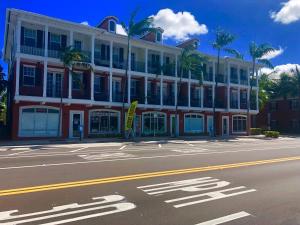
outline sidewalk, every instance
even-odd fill
[[[73,144],[96,143],[112,143],[110,142],[118,143],[122,143],[126,144],[135,143],[153,142],[162,143],[170,141],[197,141],[197,140],[214,142],[215,141],[230,141],[235,140],[237,141],[243,139],[253,139],[270,140],[261,135],[254,136],[240,136],[218,137],[214,138],[205,136],[191,136],[169,137],[137,137],[133,139],[128,139],[126,140],[122,138],[88,138],[81,141],[78,139],[55,139],[33,140],[7,141],[0,141],[0,146],[16,146],[37,145],[41,145],[62,144]]]

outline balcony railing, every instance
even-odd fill
[[[82,62],[90,63],[91,61],[91,52],[89,51],[83,50],[80,52],[84,55],[84,59],[82,59]]]
[[[126,67],[126,61],[125,59],[121,60],[120,61],[120,56],[118,55],[113,55],[113,68],[120,69],[125,69]]]
[[[213,107],[212,100],[206,99],[208,100],[204,100],[204,107],[207,108],[212,108]]]
[[[216,78],[217,82],[222,83],[226,83],[227,81],[226,76],[222,74],[220,74],[216,76]]]
[[[211,73],[204,73],[204,80],[207,81],[213,81],[213,74]]]
[[[194,107],[201,107],[201,99],[199,98],[192,98],[191,101],[191,106]]]
[[[61,57],[62,51],[58,50],[56,50],[48,49],[48,57],[55,58],[59,59]]]
[[[222,109],[226,108],[226,103],[223,101],[216,99],[215,106],[217,108],[221,108]]]
[[[241,79],[240,82],[241,85],[248,85],[248,80],[246,79]]]
[[[159,65],[152,64],[152,63],[150,60],[148,63],[148,73],[155,74],[156,74],[160,75],[161,73],[161,69]]]
[[[21,49],[20,47],[21,53],[32,55],[43,56],[45,55],[45,50],[43,48],[39,48],[23,45],[21,45]]]
[[[163,70],[163,74],[167,76],[175,76],[175,65],[171,64],[165,64]]]
[[[103,91],[101,92],[94,92],[94,100],[97,101],[107,101],[109,100],[109,96],[108,93],[107,93]]]
[[[257,86],[256,79],[251,79],[250,81],[252,86],[256,87]]]
[[[231,76],[230,78],[230,82],[234,84],[238,84],[238,77],[236,76]]]
[[[110,65],[110,61],[108,60],[104,60],[99,58],[95,58],[94,61],[95,65],[98,66],[109,67]]]
[[[160,96],[156,95],[148,95],[147,99],[148,103],[149,104],[156,105],[160,105]]]
[[[240,104],[240,108],[243,109],[247,109],[247,102],[245,101],[241,101]]]
[[[145,64],[144,62],[136,61],[132,61],[131,64],[131,69],[132,71],[141,72],[145,72]]]

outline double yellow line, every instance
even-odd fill
[[[21,188],[2,190],[0,192],[0,196],[7,196],[21,194],[46,191],[54,190],[71,188],[76,187],[88,186],[102,184],[112,183],[126,181],[143,179],[150,178],[167,176],[183,174],[202,172],[234,168],[267,164],[283,162],[300,160],[300,156],[295,157],[279,158],[266,160],[254,161],[230,164],[219,165],[213,166],[201,167],[186,169],[170,170],[166,171],[154,172],[122,176],[113,177],[88,180],[79,181],[62,183],[53,184]]]

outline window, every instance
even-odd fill
[[[109,31],[115,33],[116,31],[116,25],[115,21],[111,20],[109,22]]]
[[[166,132],[166,116],[164,113],[158,112],[150,112],[148,113],[144,113],[143,116],[143,133],[146,135],[154,135],[162,134]]]
[[[61,47],[61,36],[57,34],[51,33],[50,34],[50,49],[55,50],[59,50]]]
[[[161,42],[162,40],[162,33],[158,31],[156,33],[156,40],[157,42]]]
[[[119,133],[119,114],[118,112],[110,111],[94,111],[90,113],[90,133],[93,134],[110,134]]]
[[[105,92],[104,91],[104,77],[96,75],[94,81],[94,92],[98,94],[101,93]]]
[[[184,121],[184,132],[187,133],[199,133],[204,132],[204,117],[200,114],[185,114]]]
[[[238,108],[238,91],[236,90],[231,90],[231,108],[235,108],[234,109]]]
[[[35,80],[36,68],[34,67],[28,66],[24,66],[23,69],[23,85],[26,86],[35,86]]]
[[[37,31],[32,29],[26,28],[24,28],[24,45],[27,46],[36,47],[37,41]]]
[[[299,131],[300,127],[300,120],[294,119],[290,121],[290,127],[292,130]]]
[[[59,116],[59,110],[50,108],[37,107],[34,107],[30,108],[25,108],[21,110],[20,117],[20,126],[19,135],[23,137],[46,136],[55,136],[58,134]]]
[[[273,101],[274,102],[270,102],[270,111],[272,112],[276,112],[277,110],[277,102]]]
[[[132,81],[131,79],[131,96],[137,96],[138,82],[138,81],[133,79]]]
[[[290,106],[291,110],[295,111],[299,110],[300,106],[299,100],[291,100],[290,102]]]
[[[82,42],[78,40],[74,40],[74,49],[81,51],[82,49]]]
[[[81,90],[83,82],[83,73],[73,73],[72,76],[72,89],[75,90]]]
[[[61,96],[62,80],[62,74],[58,73],[48,72],[47,77],[47,97],[59,97]]]
[[[233,116],[233,133],[239,133],[246,132],[247,126],[247,117],[245,116]]]

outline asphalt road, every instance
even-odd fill
[[[26,146],[0,146],[0,224],[45,224],[49,225],[62,224],[130,225],[211,225],[222,224],[295,225],[300,224],[300,138],[283,138],[276,140],[249,139],[218,141],[166,141],[139,143],[109,143]]]

